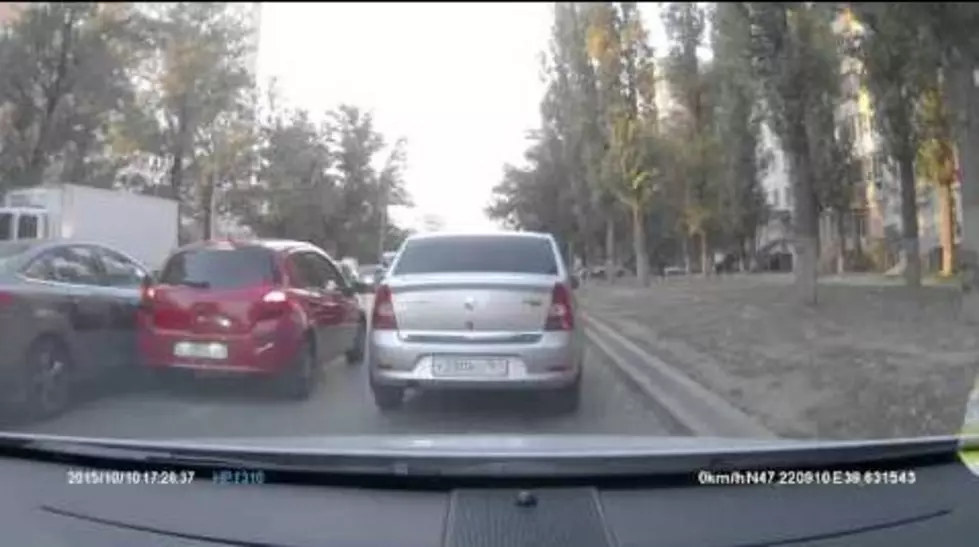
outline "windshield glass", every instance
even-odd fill
[[[0,202],[0,241],[20,232],[61,248],[37,260],[28,275],[0,274],[0,389],[0,431],[162,440],[255,438],[282,449],[336,435],[433,445],[446,434],[474,449],[496,441],[524,449],[538,442],[571,450],[624,438],[664,448],[681,436],[717,450],[758,438],[861,441],[959,434],[965,415],[979,418],[979,392],[970,400],[979,360],[979,168],[971,168],[979,124],[957,83],[973,81],[945,52],[977,52],[969,33],[947,30],[952,22],[979,20],[968,3],[923,4],[666,2],[389,4],[169,2],[100,3],[0,2]],[[71,379],[90,370],[102,387],[91,403]],[[58,367],[37,359],[64,350]],[[17,251],[0,245],[0,265]]]
[[[177,254],[169,260],[159,279],[160,284],[181,285],[197,285],[215,289],[234,289],[273,284],[276,279],[273,254],[263,248],[238,248],[236,249],[209,249],[185,251]]]
[[[406,275],[436,273],[521,273],[556,275],[558,271],[553,247],[548,240],[541,238],[514,236],[461,236],[414,239],[406,243],[404,250],[394,267],[392,275]]]

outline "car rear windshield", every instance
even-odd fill
[[[4,269],[6,265],[9,265],[13,259],[30,250],[35,244],[34,242],[0,242],[0,269]]]
[[[177,285],[186,285],[201,288],[224,289],[234,289],[279,283],[273,252],[259,247],[244,247],[227,249],[201,249],[184,251],[172,257],[164,268],[160,280],[162,284]]]
[[[512,236],[454,236],[417,239],[407,243],[395,267],[394,275],[403,275],[437,273],[518,273],[552,275],[558,274],[558,268],[550,240],[538,237]]]

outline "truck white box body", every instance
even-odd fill
[[[8,191],[0,213],[11,212],[17,215],[32,211],[43,213],[35,239],[64,239],[100,243],[117,249],[139,260],[152,269],[159,268],[169,253],[178,246],[178,203],[173,200],[123,191],[103,189],[64,183]],[[29,239],[16,234],[15,225],[15,239]]]

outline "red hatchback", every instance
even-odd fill
[[[343,354],[350,364],[361,362],[364,346],[365,316],[355,297],[362,287],[351,285],[335,262],[318,247],[303,242],[260,240],[256,241],[207,241],[186,246],[171,254],[155,282],[144,286],[138,321],[138,345],[143,363],[150,371],[181,370],[234,375],[274,375],[288,395],[298,398],[308,398],[315,384],[317,367]]]

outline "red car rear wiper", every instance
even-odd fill
[[[212,285],[208,282],[202,281],[186,280],[182,280],[174,283],[176,285],[188,286],[189,287],[201,289],[207,289]]]

